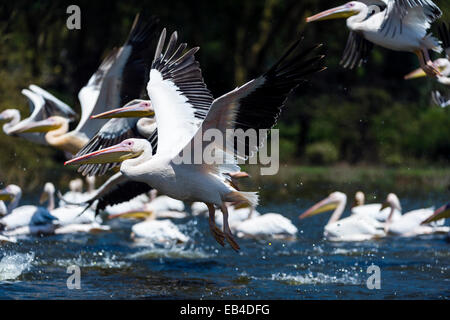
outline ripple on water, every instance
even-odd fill
[[[271,280],[279,281],[291,285],[298,285],[321,284],[341,284],[354,285],[358,285],[362,282],[358,278],[349,274],[345,274],[339,277],[335,276],[331,276],[320,272],[315,274],[311,272],[301,275],[292,275],[284,273],[278,273],[272,274]]]
[[[133,253],[127,256],[127,258],[132,259],[146,259],[169,258],[197,259],[203,259],[208,258],[211,256],[199,248],[191,248],[187,249],[181,246],[173,246],[167,248],[151,247],[141,251]]]
[[[108,252],[104,252],[100,251],[100,252],[95,253],[91,256],[87,257],[80,256],[75,259],[57,259],[55,264],[59,266],[66,267],[73,265],[76,265],[80,267],[107,269],[111,269],[122,268],[130,266],[130,263],[124,261],[120,261],[116,255]]]
[[[3,256],[0,262],[0,281],[11,280],[17,279],[23,272],[29,270],[31,264],[34,259],[34,253],[27,253],[21,254],[18,253],[14,254],[7,254]]]

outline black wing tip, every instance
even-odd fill
[[[144,45],[149,41],[153,34],[159,22],[159,18],[154,16],[148,17],[145,14],[137,13],[134,20],[128,37],[126,41],[126,45],[138,46],[143,44]]]

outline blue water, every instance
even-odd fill
[[[299,229],[298,240],[289,241],[238,239],[241,249],[238,254],[228,247],[222,248],[210,236],[206,217],[192,217],[174,221],[184,233],[189,235],[194,240],[184,245],[167,248],[145,246],[134,243],[130,238],[131,221],[112,223],[112,233],[93,235],[82,234],[27,238],[0,247],[0,299],[80,299],[133,299],[137,298],[238,299],[450,299],[450,257],[449,244],[443,236],[412,238],[393,238],[355,243],[333,243],[322,239],[322,232],[329,215],[323,214],[301,221],[297,219],[298,215],[325,195],[320,194],[311,199],[296,198],[287,203],[267,203],[259,208],[260,213],[279,212],[290,218]],[[417,208],[445,202],[444,195],[430,194],[419,197],[415,195],[401,195],[404,212]],[[81,289],[68,289],[66,283],[68,276],[67,267],[71,265],[78,265],[81,271]],[[381,288],[369,290],[366,284],[368,278],[367,267],[373,264],[380,267]]]

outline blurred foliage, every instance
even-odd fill
[[[32,83],[38,84],[79,110],[77,95],[108,51],[124,42],[137,11],[156,16],[169,31],[178,30],[181,41],[202,48],[196,56],[201,63],[205,79],[214,96],[218,96],[260,74],[278,58],[290,43],[304,33],[304,47],[320,42],[326,44],[321,50],[326,56],[327,70],[312,77],[309,82],[297,90],[280,117],[281,160],[301,164],[306,158],[307,145],[327,143],[335,148],[341,162],[360,164],[448,167],[450,155],[450,110],[436,107],[430,101],[431,89],[445,89],[431,79],[404,81],[402,76],[419,66],[415,54],[391,51],[376,47],[367,64],[354,70],[344,70],[339,64],[349,31],[342,19],[306,24],[304,18],[317,12],[344,3],[338,0],[283,0],[177,1],[173,0],[87,1],[32,1],[2,1],[0,13],[0,110],[17,107],[25,118],[28,114],[26,101],[19,91]],[[57,179],[65,185],[76,170],[62,167],[63,154],[55,150],[3,135],[0,141],[0,181],[14,182],[32,189],[44,179]],[[67,30],[66,25],[66,7],[75,3],[81,7],[81,30]],[[450,0],[434,0],[444,12],[443,21],[450,21]]]
[[[332,143],[324,141],[326,142],[318,142],[307,145],[306,148],[305,155],[309,162],[310,163],[320,165],[329,165],[335,163],[338,159],[339,156],[338,151]]]

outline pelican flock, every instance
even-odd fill
[[[260,200],[258,192],[240,190],[240,179],[250,176],[241,170],[239,160],[255,156],[267,140],[267,134],[254,146],[241,139],[231,141],[226,134],[228,130],[265,130],[274,127],[291,94],[309,78],[324,70],[324,55],[319,53],[320,44],[307,48],[300,39],[296,39],[272,66],[259,76],[216,98],[208,89],[196,54],[200,48],[179,42],[177,30],[167,37],[167,29],[163,28],[156,43],[156,20],[147,21],[137,14],[126,41],[120,48],[110,51],[78,94],[82,114],[75,129],[70,131],[70,125],[78,117],[72,108],[49,92],[35,85],[21,91],[30,104],[30,115],[23,120],[18,109],[7,109],[0,112],[4,133],[63,150],[68,158],[64,165],[76,165],[88,187],[85,191],[83,179],[79,177],[67,183],[69,190],[62,195],[51,181],[44,185],[39,205],[21,204],[23,190],[13,183],[0,190],[0,243],[17,243],[17,239],[26,236],[115,232],[115,224],[129,228],[130,240],[155,245],[184,245],[195,240],[181,224],[192,219],[207,219],[209,231],[217,243],[224,247],[226,242],[237,252],[241,248],[234,237],[250,239],[241,241],[269,240],[299,241],[299,230],[307,218],[323,212],[333,212],[323,229],[323,237],[330,241],[374,241],[391,237],[411,237],[450,232],[443,220],[449,216],[449,204],[437,208],[423,208],[403,213],[400,201],[394,193],[389,193],[384,203],[365,203],[365,193],[358,191],[348,216],[344,217],[347,201],[346,194],[336,191],[309,208],[293,221],[282,214],[273,212],[260,213]],[[410,79],[428,75],[443,85],[450,85],[450,29],[443,23],[439,30],[440,41],[428,32],[431,26],[443,13],[431,0],[355,0],[308,17],[307,22],[347,17],[346,25],[350,32],[341,62],[342,67],[352,69],[366,61],[374,45],[397,51],[412,52],[418,56],[420,68],[404,77]],[[225,144],[203,142],[204,135],[212,130],[223,135]],[[214,163],[193,161],[196,155],[211,151],[220,161]],[[433,101],[443,107],[450,103],[439,91],[432,92]],[[441,53],[443,48],[447,56],[431,61],[429,50]],[[95,177],[109,175],[99,187],[95,187]]]

